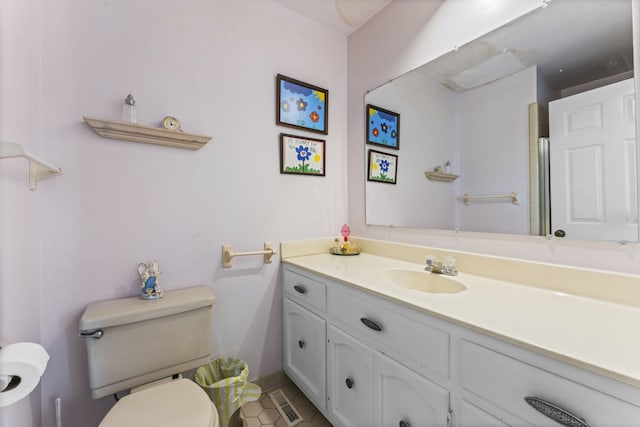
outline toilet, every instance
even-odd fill
[[[85,340],[88,359],[89,382],[92,398],[96,399],[125,391],[132,391],[118,400],[99,425],[99,427],[120,427],[125,426],[148,427],[219,427],[218,415],[215,407],[204,390],[191,380],[182,378],[181,373],[209,363],[212,344],[212,307],[216,297],[206,285],[172,291],[165,292],[163,298],[151,301],[135,297],[94,302],[87,306],[80,320],[80,334]]]

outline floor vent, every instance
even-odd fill
[[[277,389],[269,393],[268,392],[269,396],[284,419],[287,422],[288,426],[292,427],[302,421],[302,419],[300,415],[292,405],[281,389]]]

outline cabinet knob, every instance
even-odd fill
[[[406,420],[401,420],[399,423],[399,427],[411,427],[409,422],[405,421]]]
[[[304,348],[305,344],[304,340],[299,340],[298,343],[299,348],[302,348],[300,349]]]
[[[347,388],[351,389],[353,388],[354,382],[349,376],[346,380],[346,384]]]
[[[371,320],[367,318],[360,318],[361,322],[366,326],[371,329],[378,332],[382,331],[382,325],[375,321]]]
[[[531,396],[528,396],[523,399],[536,410],[545,416],[564,426],[571,427],[589,427],[589,425],[582,419],[568,411],[554,404],[539,398]]]
[[[305,294],[306,292],[306,288],[304,286],[298,285],[294,285],[294,288],[297,292],[301,294]]]

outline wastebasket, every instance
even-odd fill
[[[217,358],[207,365],[202,366],[197,369],[195,375],[195,381],[199,385],[206,391],[216,407],[218,412],[221,427],[228,427],[231,416],[246,402],[256,400],[260,397],[261,391],[260,386],[248,382],[249,370],[246,362],[236,358],[227,357],[225,358]]]

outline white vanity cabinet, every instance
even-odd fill
[[[408,304],[375,295],[355,286],[332,280],[301,267],[285,263],[283,272],[285,371],[335,426],[415,427],[419,426],[474,427],[534,426],[607,427],[640,426],[640,389],[493,337],[456,323],[432,316]],[[313,342],[311,355],[299,347],[300,336],[306,342]]]
[[[327,417],[336,426],[387,427],[446,426],[450,404],[449,391],[427,378],[430,376],[449,378],[449,334],[393,311],[393,304],[376,300],[371,296],[291,266],[285,266],[283,274],[284,316],[284,369],[287,374]],[[305,344],[313,337],[312,342],[326,330],[326,340],[319,351],[316,343],[313,348]],[[326,389],[326,403],[317,403]],[[305,341],[304,349],[299,344],[300,340]],[[413,371],[402,364],[413,366]]]
[[[291,272],[285,272],[283,282],[283,312],[284,370],[319,410],[325,410],[326,394],[326,322],[322,315],[325,305],[325,288],[324,284],[299,274]]]
[[[544,358],[516,349],[500,349],[485,347],[489,342],[472,337],[471,340],[464,339],[460,340],[460,379],[464,396],[480,398],[492,406],[497,406],[493,413],[502,413],[503,418],[510,425],[535,426],[558,426],[554,420],[560,420],[570,427],[602,426],[627,427],[640,425],[640,407],[596,389],[604,382],[604,378],[599,379],[586,372],[575,379],[566,378],[562,372],[551,372],[538,364],[544,364]],[[619,384],[616,388],[623,392],[620,397],[624,397],[624,384]],[[631,397],[638,394],[629,389]],[[577,379],[584,380],[582,385]],[[535,405],[539,410],[534,409],[531,405]]]
[[[328,377],[328,417],[340,426],[373,426],[377,427],[398,426],[402,427],[421,426],[446,426],[449,407],[449,392],[431,381],[381,353],[372,349],[333,325],[328,325],[327,367]]]
[[[329,418],[344,426],[446,426],[449,407],[449,392],[428,379],[429,377],[446,379],[449,375],[449,333],[402,315],[398,307],[361,292],[339,285],[327,285],[328,341],[328,404]],[[416,371],[406,368],[402,363],[413,366]]]

